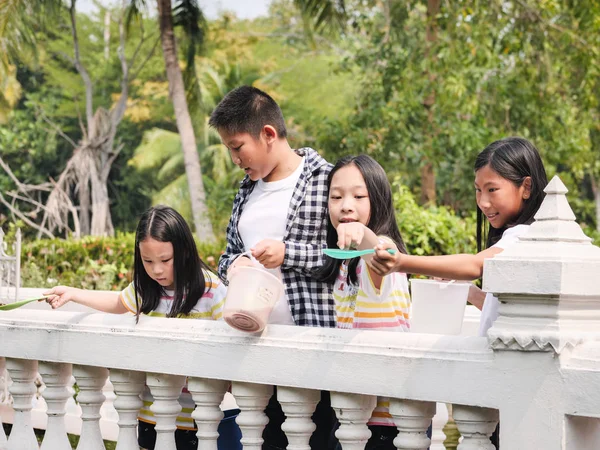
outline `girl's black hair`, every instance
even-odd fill
[[[392,190],[388,179],[384,170],[379,163],[367,155],[345,156],[339,160],[328,175],[327,186],[329,191],[334,174],[342,168],[351,165],[356,166],[362,175],[366,185],[370,204],[370,217],[367,226],[377,235],[384,235],[393,240],[400,252],[407,254],[406,248],[396,222],[392,198]],[[324,265],[316,271],[315,277],[332,284],[338,276],[342,261],[325,256]],[[332,224],[329,214],[327,214],[327,248],[337,248],[338,234]],[[360,258],[352,258],[348,268],[348,282],[352,284],[358,284],[356,269]]]
[[[211,270],[199,257],[196,245],[191,230],[183,217],[175,209],[162,205],[158,205],[147,210],[141,217],[136,230],[135,243],[134,272],[133,279],[135,291],[136,311],[136,321],[141,313],[147,314],[153,311],[158,307],[160,299],[164,294],[164,288],[149,276],[144,267],[140,250],[140,243],[149,238],[162,242],[170,242],[173,247],[173,274],[175,290],[173,303],[167,317],[176,317],[181,314],[185,315],[189,313],[206,291],[205,277]]]
[[[477,249],[479,253],[482,249],[483,241],[486,240],[486,248],[492,246],[499,240],[506,229],[521,224],[531,224],[534,220],[534,216],[540,207],[545,195],[543,190],[548,182],[544,166],[539,153],[535,146],[526,139],[518,137],[509,137],[504,139],[496,141],[489,145],[477,156],[474,167],[475,172],[484,167],[488,166],[502,177],[510,181],[517,187],[521,187],[526,177],[531,177],[531,190],[529,198],[523,200],[524,204],[518,216],[501,228],[497,229],[490,226],[486,228],[483,212],[477,206]]]

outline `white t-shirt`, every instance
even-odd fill
[[[240,217],[238,228],[239,234],[244,244],[244,250],[247,252],[263,239],[272,239],[282,242],[285,235],[288,218],[289,205],[296,185],[302,172],[305,162],[304,156],[301,162],[293,173],[284,179],[272,182],[266,182],[258,180],[245,205]],[[282,324],[294,324],[286,294],[284,293],[275,306],[269,319],[269,323]],[[268,269],[274,274],[281,279],[280,269]]]
[[[479,336],[486,336],[488,331],[498,317],[499,313],[498,311],[500,302],[498,301],[497,297],[487,292],[485,299],[480,319]],[[528,229],[530,225],[517,225],[504,231],[502,238],[491,248],[498,248],[504,250],[517,243],[519,237],[523,235]]]

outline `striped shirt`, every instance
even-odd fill
[[[386,331],[410,331],[409,319],[410,297],[407,278],[406,274],[394,272],[383,278],[379,290],[374,285],[365,261],[361,259],[357,266],[357,272],[358,286],[348,283],[348,265],[346,261],[341,264],[340,272],[334,286],[333,295],[335,303],[337,327],[349,329],[382,329]],[[368,425],[395,426],[389,411],[389,399],[380,396]]]
[[[216,320],[222,320],[223,309],[227,290],[225,286],[216,275],[205,271],[204,273],[206,290],[204,294],[192,309],[188,315],[180,315],[179,318],[186,318]],[[182,410],[177,419],[177,428],[184,430],[196,430],[191,414],[195,409],[195,402],[185,386],[182,391],[179,400]],[[138,420],[156,425],[153,413],[150,408],[154,400],[147,385],[141,395],[143,404],[138,416]],[[158,307],[147,315],[157,317],[165,317],[170,310],[174,299],[174,291],[165,290],[164,295],[160,298]],[[132,313],[136,313],[135,290],[132,283],[120,293],[120,298],[124,306]]]

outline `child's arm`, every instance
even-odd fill
[[[128,312],[128,310],[120,299],[120,293],[116,292],[102,292],[87,290],[66,286],[57,286],[48,291],[43,294],[49,296],[46,300],[54,309],[58,308],[70,301],[104,312],[116,314],[122,314]]]
[[[338,235],[338,239],[337,246],[342,249],[355,248],[362,250],[371,249],[384,241],[388,248],[394,249],[398,253],[397,246],[388,238],[384,236],[377,236],[374,232],[364,225],[358,222],[344,223],[339,224],[336,230]],[[373,255],[365,255],[361,257],[366,261],[371,280],[376,289],[380,289],[384,274],[379,273],[371,267]]]
[[[386,275],[394,271],[449,279],[464,280],[473,280],[482,277],[484,259],[492,257],[503,250],[497,247],[491,247],[474,255],[470,254],[462,254],[435,256],[419,256],[402,254],[398,252],[394,255],[389,254],[385,249],[390,248],[389,243],[381,243],[376,246],[377,251],[373,258],[371,264],[376,273],[382,275]]]

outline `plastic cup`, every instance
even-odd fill
[[[427,279],[411,279],[411,297],[412,301],[411,322],[411,332],[452,335],[460,335],[469,291],[470,282],[443,282]]]
[[[223,313],[224,319],[230,326],[239,330],[249,332],[260,332],[265,328],[273,308],[282,295],[284,287],[280,279],[263,269],[249,266],[243,266],[232,269],[229,275],[229,284]]]

